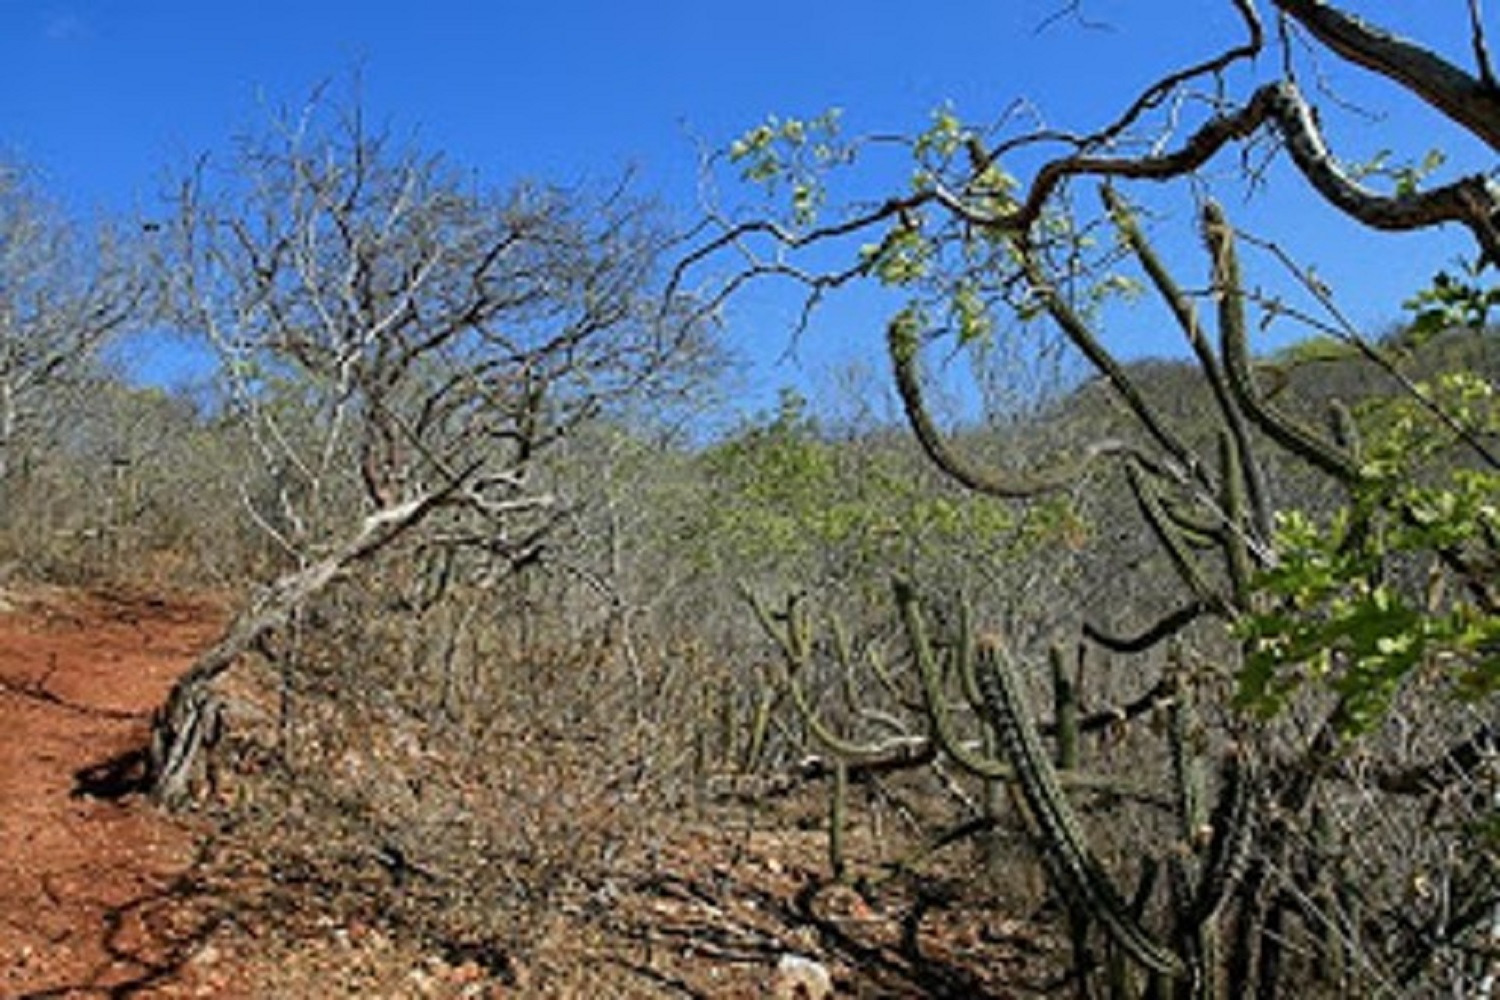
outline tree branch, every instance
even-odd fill
[[[1480,80],[1485,87],[1495,89],[1500,86],[1497,81],[1489,53],[1481,11],[1481,0],[1469,0],[1468,4],[1471,22],[1471,39]]]
[[[1023,202],[1011,211],[989,214],[950,204],[969,223],[1003,232],[1026,232],[1038,220],[1059,186],[1072,177],[1085,176],[1167,181],[1195,172],[1230,142],[1246,139],[1264,124],[1273,123],[1286,144],[1294,164],[1313,188],[1335,207],[1365,225],[1386,231],[1412,231],[1455,221],[1471,230],[1485,258],[1500,265],[1500,196],[1482,175],[1474,175],[1432,190],[1384,196],[1356,182],[1340,169],[1323,139],[1312,112],[1294,84],[1284,81],[1262,85],[1241,110],[1212,117],[1175,151],[1147,156],[1108,157],[1077,155],[1051,161],[1039,170]],[[1500,133],[1500,103],[1494,109],[1496,128]]]
[[[1264,99],[1268,112],[1284,139],[1293,162],[1312,187],[1330,203],[1363,224],[1385,231],[1413,231],[1454,221],[1471,229],[1485,259],[1500,266],[1500,195],[1483,175],[1472,175],[1436,189],[1383,196],[1359,184],[1342,171],[1326,146],[1311,110],[1294,84],[1284,81],[1258,90],[1256,100]],[[1500,101],[1492,112],[1500,139]]]
[[[1398,83],[1496,150],[1500,152],[1500,90],[1486,71],[1487,60],[1482,60],[1480,79],[1472,76],[1427,49],[1375,27],[1321,0],[1272,0],[1277,7],[1341,57]],[[1475,44],[1483,52],[1482,34],[1476,27]],[[1471,4],[1471,13],[1478,26],[1477,6]]]

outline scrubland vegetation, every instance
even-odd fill
[[[978,948],[924,952],[920,927],[951,912],[1007,915],[1056,947],[1032,989],[1088,996],[1489,996],[1500,925],[1495,689],[1500,680],[1500,368],[1490,270],[1438,263],[1400,324],[1380,334],[1350,328],[1313,274],[1233,224],[1240,174],[1195,186],[1195,171],[1270,135],[1285,152],[1273,184],[1305,184],[1372,230],[1464,225],[1491,266],[1499,246],[1494,181],[1372,170],[1362,187],[1330,157],[1292,77],[1255,78],[1241,63],[1271,48],[1253,4],[1236,3],[1247,38],[1211,61],[1166,77],[1106,129],[1072,138],[969,127],[947,111],[898,145],[917,179],[876,204],[829,204],[868,148],[829,118],[776,120],[750,131],[710,164],[749,192],[683,243],[654,209],[624,191],[478,191],[442,159],[365,132],[348,107],[240,141],[234,174],[187,177],[160,219],[84,239],[16,165],[4,172],[0,268],[0,558],[9,576],[225,592],[240,612],[159,713],[147,781],[161,806],[203,812],[236,833],[235,863],[279,874],[273,908],[316,905],[443,946],[498,971],[526,957],[560,914],[619,930],[620,894],[649,883],[692,830],[783,832],[815,870],[801,895],[816,952],[851,965],[899,954],[899,969],[850,991],[1008,994]],[[892,294],[885,375],[857,390],[887,397],[901,422],[832,419],[833,406],[786,391],[777,407],[710,436],[696,429],[723,383],[714,311],[751,277],[799,281],[811,304],[855,281]],[[1318,4],[1267,4],[1316,44],[1387,74],[1492,151],[1500,146],[1500,96],[1491,77],[1446,64],[1471,90]],[[211,380],[182,392],[127,382],[99,353],[112,337],[175,330],[218,358]],[[1119,309],[1150,310],[1183,337],[1179,358],[1128,361],[1106,347],[1104,325]],[[852,891],[865,905],[902,907],[903,940],[862,946],[816,915],[833,893]],[[933,384],[957,371],[1026,389],[951,421],[934,415]],[[1155,247],[1171,224],[1133,179],[1171,181],[1200,244],[1172,260]],[[1227,76],[1240,86],[1170,122],[1167,106]],[[1010,174],[1006,158],[1024,143],[1048,150],[1041,172]],[[1256,328],[1299,328],[1294,347],[1257,355]],[[1303,292],[1303,304],[1262,291],[1270,271]]]

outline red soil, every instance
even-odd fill
[[[208,604],[33,590],[23,595],[0,593],[0,887],[0,997],[166,996],[203,989],[189,962],[212,930],[212,918],[190,902],[196,837],[193,829],[150,808],[138,795],[106,797],[79,794],[77,772],[144,747],[151,712],[192,657],[213,638],[223,615]]]

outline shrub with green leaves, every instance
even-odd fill
[[[1417,394],[1377,399],[1365,407],[1366,453],[1348,504],[1324,520],[1294,509],[1278,515],[1275,563],[1256,579],[1265,607],[1245,620],[1241,632],[1253,647],[1240,676],[1240,703],[1264,716],[1275,715],[1299,687],[1308,683],[1324,684],[1342,700],[1338,723],[1345,736],[1367,732],[1382,722],[1402,686],[1427,673],[1457,696],[1472,701],[1500,690],[1500,616],[1495,585],[1500,576],[1500,472],[1488,447],[1500,433],[1500,403],[1495,386],[1470,372],[1456,372],[1417,385]]]

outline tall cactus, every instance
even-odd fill
[[[1209,808],[1202,750],[1192,732],[1191,682],[1184,676],[1159,688],[1169,713],[1168,743],[1175,796],[1166,802],[1120,780],[1086,773],[1078,768],[1076,696],[1065,683],[1054,687],[1056,757],[1047,749],[1024,693],[1018,667],[998,640],[980,635],[967,608],[949,617],[958,631],[940,650],[930,637],[920,600],[912,583],[897,578],[892,587],[922,695],[918,715],[909,720],[922,735],[918,744],[866,741],[842,735],[817,709],[803,684],[817,658],[833,655],[846,673],[857,660],[836,626],[833,642],[816,641],[811,614],[799,600],[774,613],[762,600],[751,598],[758,619],[779,648],[787,667],[776,695],[793,705],[808,732],[833,761],[817,771],[829,779],[828,854],[834,877],[848,877],[849,860],[844,847],[851,775],[889,767],[929,766],[937,753],[986,784],[1007,784],[1019,791],[1039,853],[1054,887],[1067,900],[1082,942],[1089,924],[1100,929],[1117,952],[1176,997],[1178,984],[1204,1000],[1219,995],[1217,917],[1244,869],[1252,831],[1251,784],[1242,755],[1230,751],[1220,762],[1217,802]],[[1167,871],[1166,880],[1143,877],[1132,890],[1122,889],[1090,846],[1082,822],[1068,798],[1068,789],[1122,794],[1176,811],[1180,846],[1166,845],[1160,856],[1143,856],[1143,865]],[[1161,932],[1148,927],[1149,901],[1158,883],[1166,884],[1175,902],[1173,923]],[[871,662],[880,688],[894,695],[904,693],[896,676],[877,660]],[[980,721],[987,739],[972,741],[959,722],[959,712],[967,710]],[[1051,653],[1051,671],[1066,682],[1060,649]],[[1132,976],[1114,959],[1111,981],[1124,984]],[[958,828],[968,835],[983,828],[969,820]],[[951,843],[954,837],[946,834],[936,844]]]
[[[1244,868],[1251,835],[1251,783],[1238,753],[1226,754],[1221,767],[1218,801],[1210,812],[1205,804],[1199,756],[1187,733],[1188,712],[1181,689],[1172,709],[1176,715],[1172,745],[1179,820],[1184,837],[1199,842],[1198,863],[1187,884],[1170,939],[1151,933],[1141,918],[1149,882],[1128,900],[1090,849],[1082,827],[1063,787],[1108,788],[1108,780],[1057,769],[1046,752],[1020,684],[1017,668],[998,640],[963,636],[956,641],[956,649],[974,649],[971,680],[1005,759],[993,760],[960,743],[943,707],[940,677],[913,588],[902,580],[894,586],[924,684],[933,733],[953,760],[980,777],[1002,777],[1018,786],[1032,818],[1034,835],[1052,881],[1077,911],[1098,924],[1119,949],[1144,968],[1168,980],[1192,983],[1197,996],[1214,997],[1218,948],[1213,922]],[[1068,728],[1060,717],[1057,728],[1061,738]]]
[[[1242,879],[1257,823],[1250,753],[1235,747],[1213,759],[1194,737],[1194,681],[1179,674],[1157,684],[1169,701],[1167,737],[1178,830],[1177,847],[1142,857],[1142,879],[1132,890],[1123,888],[1091,848],[1067,790],[1121,790],[1122,782],[1079,770],[1076,697],[1056,650],[1052,655],[1055,757],[1043,749],[1042,736],[1023,691],[1019,666],[996,639],[980,639],[966,608],[953,617],[959,633],[940,654],[931,639],[914,586],[898,579],[893,588],[920,689],[924,753],[938,755],[990,786],[1011,785],[1024,800],[1030,828],[1054,886],[1067,900],[1081,936],[1089,923],[1101,930],[1116,952],[1152,976],[1155,993],[1210,998],[1222,995],[1219,916]],[[1201,227],[1211,252],[1219,334],[1217,354],[1201,327],[1189,297],[1172,282],[1121,200],[1106,189],[1105,201],[1128,249],[1138,258],[1184,332],[1210,384],[1218,410],[1217,462],[1204,458],[1159,412],[1128,372],[1103,350],[1085,321],[1049,283],[1036,260],[1022,252],[1021,263],[1039,303],[1112,386],[1147,437],[1147,445],[1105,440],[1062,462],[1018,473],[980,467],[948,445],[925,407],[918,371],[919,334],[893,323],[888,345],[905,413],[927,455],[965,487],[1008,499],[1035,496],[1073,483],[1095,459],[1110,457],[1122,463],[1138,510],[1189,599],[1140,634],[1116,640],[1086,626],[1084,636],[1127,656],[1163,647],[1205,616],[1233,623],[1251,609],[1254,576],[1269,559],[1270,499],[1254,448],[1257,432],[1346,485],[1359,476],[1351,435],[1341,428],[1330,441],[1270,404],[1256,385],[1249,359],[1242,292],[1232,233],[1216,205],[1205,206]],[[849,771],[889,750],[845,738],[822,720],[801,686],[813,651],[806,616],[793,606],[779,619],[758,608],[763,625],[777,638],[788,666],[786,691],[813,737],[839,761],[830,809],[830,857],[836,869],[842,866],[843,786]],[[1169,928],[1153,930],[1150,901],[1163,884],[1175,904]],[[1253,901],[1243,901],[1240,923],[1258,923]],[[1216,800],[1210,805],[1208,767],[1216,768]],[[896,685],[881,671],[881,687],[894,695]]]
[[[990,722],[998,734],[1000,744],[1016,771],[1017,781],[1035,822],[1038,841],[1052,877],[1062,891],[1106,930],[1111,940],[1148,969],[1176,977],[1185,971],[1182,960],[1143,926],[1088,847],[1082,829],[1057,780],[1055,769],[1042,747],[1009,656],[996,641],[982,643],[977,661],[977,679]]]

